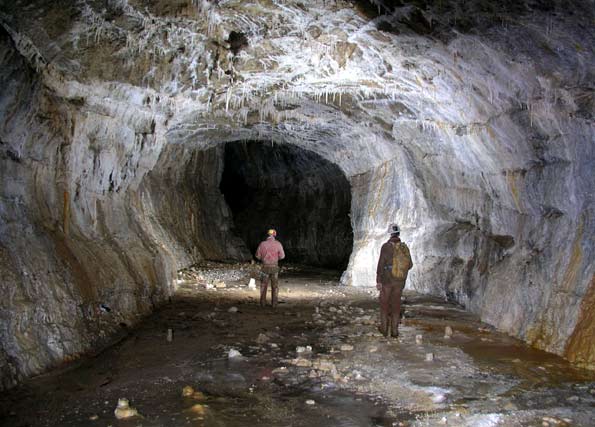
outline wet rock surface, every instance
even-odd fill
[[[577,370],[558,357],[534,349],[489,327],[458,307],[435,299],[407,293],[404,316],[399,339],[387,339],[378,334],[376,292],[341,286],[332,272],[309,272],[295,267],[281,278],[280,304],[277,309],[258,307],[258,292],[247,287],[244,279],[230,282],[223,290],[210,289],[190,279],[180,285],[175,299],[139,324],[125,340],[96,357],[60,372],[37,378],[0,397],[1,426],[84,426],[95,425],[130,426],[238,426],[254,425],[283,426],[424,426],[445,425],[464,426],[555,425],[590,426],[595,402],[595,377],[587,371]],[[114,408],[125,395],[127,407],[139,412],[128,420],[118,420]],[[165,339],[166,329],[175,331],[172,343]],[[443,338],[446,325],[454,331],[449,339]],[[431,363],[424,359],[429,351],[436,356]],[[416,344],[416,335],[423,335],[423,343]],[[242,271],[228,267],[232,275]]]
[[[580,366],[595,367],[594,302],[594,123],[595,39],[593,5],[590,0],[568,2],[459,0],[429,1],[288,1],[19,0],[0,2],[0,368],[3,389],[101,346],[125,324],[130,326],[172,295],[178,270],[208,259],[241,261],[251,258],[245,242],[234,233],[233,215],[220,191],[224,144],[245,141],[296,147],[316,153],[342,170],[351,190],[352,250],[342,283],[362,287],[374,286],[374,265],[389,222],[398,221],[415,258],[409,288],[460,303],[487,322],[540,348],[562,355]]]

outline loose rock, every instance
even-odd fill
[[[137,416],[139,415],[137,410],[134,408],[129,406],[129,400],[121,397],[118,401],[117,407],[114,412],[117,419],[125,419]]]
[[[296,353],[300,354],[301,353],[305,353],[313,351],[311,346],[299,346],[297,347],[296,348]]]
[[[453,334],[453,330],[452,327],[446,325],[445,330],[444,338],[449,339],[451,338]]]
[[[190,411],[198,415],[202,415],[201,416],[205,415],[206,411],[206,409],[204,405],[200,404],[194,404],[193,406],[189,408]]]
[[[228,358],[230,359],[242,357],[242,355],[238,350],[234,349],[230,349],[228,353]]]
[[[307,359],[299,358],[296,359],[293,359],[291,362],[292,365],[300,367],[311,367],[313,362]]]
[[[191,396],[194,394],[194,389],[190,386],[184,386],[182,390],[182,396],[186,397]]]

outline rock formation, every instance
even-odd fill
[[[562,355],[582,366],[595,367],[594,301],[595,75],[593,1],[371,1],[101,0],[31,0],[0,3],[0,369],[3,388],[99,345],[124,324],[129,324],[173,293],[175,272],[201,259],[248,259],[250,246],[234,227],[234,215],[220,189],[227,148],[241,141],[259,142],[283,150],[302,150],[294,158],[310,159],[316,155],[332,174],[309,175],[311,189],[347,180],[351,194],[339,194],[336,203],[349,203],[353,243],[343,281],[348,286],[373,286],[375,262],[389,222],[398,221],[415,257],[408,288],[459,302],[487,322],[538,347]],[[301,247],[318,254],[313,236],[303,236]],[[351,232],[341,225],[341,240]],[[323,256],[309,262],[329,264]]]

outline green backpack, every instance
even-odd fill
[[[394,279],[401,280],[406,280],[409,269],[412,267],[412,262],[409,249],[406,244],[402,242],[399,242],[393,245],[394,248],[393,253],[392,267],[391,274]]]

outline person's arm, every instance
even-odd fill
[[[379,291],[381,287],[381,278],[383,270],[385,263],[385,257],[386,249],[385,251],[386,242],[381,248],[381,249],[377,266],[376,275],[376,287]]]
[[[261,242],[258,247],[255,255],[256,259],[261,260],[262,258],[262,242]]]
[[[285,255],[283,247],[281,243],[279,243],[278,258],[279,260],[283,260],[285,257]]]

